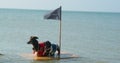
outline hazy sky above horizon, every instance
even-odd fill
[[[104,12],[120,12],[120,0],[0,0],[0,8],[9,8],[24,9],[31,9],[46,10],[52,10],[57,8],[61,5],[63,10],[76,11],[89,11]]]

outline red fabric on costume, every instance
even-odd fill
[[[44,56],[44,52],[45,44],[44,42],[40,43],[39,44],[40,50],[38,50],[37,55],[37,56],[41,57],[39,56]]]

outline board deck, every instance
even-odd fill
[[[78,56],[76,55],[64,52],[61,52],[61,54],[60,58],[56,56],[54,57],[38,57],[34,55],[29,53],[28,55],[28,53],[24,54],[19,55],[27,59],[40,60],[53,60],[66,59],[74,58],[78,58]]]

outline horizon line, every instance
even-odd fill
[[[81,11],[78,11],[78,10],[62,10],[63,12],[88,12],[88,13],[120,13],[120,12],[110,12],[110,11],[83,11],[81,10]],[[9,10],[34,10],[34,11],[52,11],[52,10],[48,10],[48,9],[0,8],[0,9],[9,9]],[[53,10],[54,10],[54,9]]]

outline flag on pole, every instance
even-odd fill
[[[60,20],[59,23],[60,23],[59,28],[59,46],[60,50],[58,51],[59,55],[58,57],[60,58],[61,50],[61,28],[62,24],[61,17],[61,5],[60,7],[45,15],[44,14],[44,19],[51,19],[56,20]]]
[[[60,7],[49,13],[44,16],[44,19],[50,19],[57,20],[61,20],[61,5]]]

